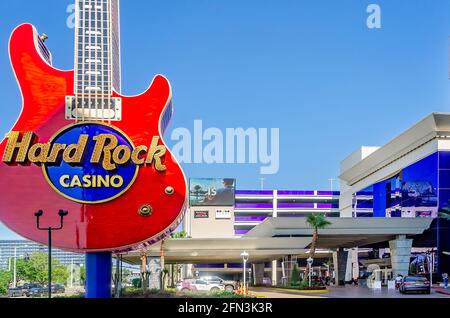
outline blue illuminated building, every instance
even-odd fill
[[[428,248],[435,255],[437,267],[434,272],[439,275],[450,270],[450,257],[446,252],[450,251],[450,242],[449,221],[438,217],[450,207],[450,114],[442,113],[433,113],[382,147],[362,147],[353,153],[341,162],[341,184],[340,207],[341,217],[434,218],[430,228],[423,234],[413,238],[413,247]]]

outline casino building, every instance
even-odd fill
[[[450,205],[450,113],[433,113],[423,119],[382,147],[362,147],[351,154],[341,162],[340,170],[341,190],[339,204],[341,217],[368,218],[429,218],[433,220],[430,227],[424,234],[405,240],[406,243],[415,247],[429,248],[435,260],[435,272],[438,277],[443,273],[450,271],[450,240],[449,221],[438,217],[438,213],[443,213]]]
[[[343,160],[340,165],[340,191],[301,190],[234,190],[234,202],[222,205],[191,204],[185,216],[183,225],[188,237],[184,239],[166,239],[164,245],[165,263],[183,264],[181,277],[212,275],[218,275],[226,278],[241,279],[242,269],[241,252],[245,250],[250,254],[250,276],[254,284],[279,284],[288,279],[295,263],[301,269],[305,267],[313,231],[305,221],[305,216],[311,213],[326,213],[332,223],[329,227],[320,231],[318,247],[313,266],[316,273],[333,275],[339,284],[357,277],[366,277],[374,267],[388,269],[391,277],[412,272],[419,274],[433,274],[434,280],[438,281],[443,273],[450,271],[450,244],[449,221],[438,217],[450,204],[450,114],[435,113],[428,116],[382,147],[362,147]],[[159,243],[147,249],[147,255],[156,267],[161,252]],[[139,265],[140,254],[135,251],[124,255],[125,261]],[[211,186],[194,185],[196,195]],[[211,193],[205,190],[203,194],[208,197]]]

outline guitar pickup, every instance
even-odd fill
[[[119,121],[121,120],[122,114],[121,110],[122,102],[121,98],[115,97],[95,98],[84,96],[86,97],[76,96],[66,96],[65,117],[68,120],[96,120]]]

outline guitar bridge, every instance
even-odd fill
[[[97,120],[120,121],[122,116],[121,108],[122,104],[121,98],[115,97],[97,98],[76,96],[66,96],[65,118],[68,120]]]

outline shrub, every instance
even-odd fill
[[[299,274],[298,270],[297,265],[294,265],[291,275],[290,285],[293,286],[291,287],[298,286],[300,283]]]
[[[252,296],[246,295],[236,294],[232,292],[224,291],[217,291],[215,292],[210,292],[205,295],[204,293],[203,296],[207,296],[204,298],[248,298]],[[200,297],[201,299],[201,295],[197,295]]]
[[[132,280],[132,286],[135,288],[141,288],[142,286],[142,280],[140,278],[136,278]]]

